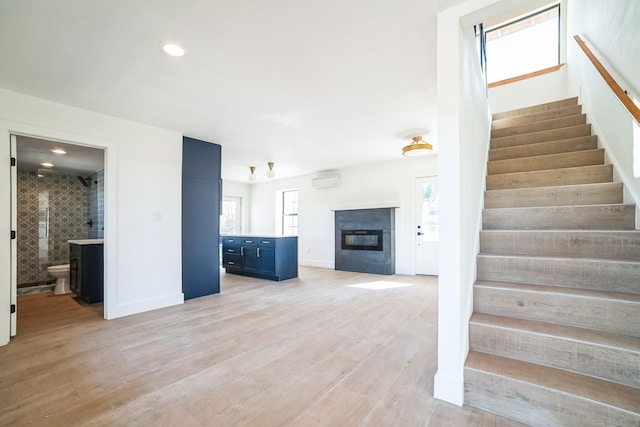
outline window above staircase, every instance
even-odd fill
[[[490,87],[535,76],[540,74],[557,70],[561,65],[561,43],[563,39],[561,29],[560,4],[556,3],[542,9],[531,11],[526,14],[499,23],[485,29],[483,36],[486,55],[486,65],[487,79]]]

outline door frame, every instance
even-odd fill
[[[95,137],[40,127],[35,125],[4,120],[0,119],[0,140],[4,139],[6,153],[12,156],[11,145],[11,135],[24,136],[101,149],[104,151],[104,220],[105,227],[104,240],[104,318],[109,320],[111,307],[115,307],[117,299],[116,278],[116,241],[117,231],[116,212],[118,153],[118,143],[113,141]],[[17,195],[17,185],[15,181],[0,191],[0,197],[10,202],[7,207],[7,211],[0,212],[0,220],[10,227],[14,227],[13,220],[12,207],[16,202],[12,199],[13,195]],[[17,263],[16,255],[12,255],[12,250],[8,249],[8,280],[5,286],[0,280],[0,294],[9,296],[9,303],[11,294],[17,291],[17,270],[12,267],[13,262]],[[7,344],[11,336],[15,335],[15,328],[17,324],[14,317],[7,311],[8,315],[0,314],[0,346]],[[4,168],[0,166],[0,174],[4,173]],[[11,168],[7,160],[6,165]]]
[[[431,173],[431,174],[418,173],[412,175],[411,194],[411,198],[412,202],[411,207],[411,224],[410,229],[412,234],[411,241],[411,266],[414,275],[417,275],[417,240],[416,225],[418,221],[416,207],[418,202],[416,196],[418,189],[418,180],[429,178],[436,178],[436,181],[439,182],[439,175]]]

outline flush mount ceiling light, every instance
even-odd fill
[[[49,162],[48,162],[41,163],[41,166],[48,167],[54,167],[54,164],[53,164]]]
[[[411,144],[410,144],[402,148],[402,155],[412,157],[425,155],[429,153],[433,148],[431,144],[424,142],[422,136],[413,136]]]
[[[51,149],[50,151],[56,154],[60,154],[61,155],[66,154],[66,151],[63,149],[57,148],[55,149]]]
[[[250,169],[250,173],[249,178],[248,176],[249,181],[255,181],[256,179],[256,177],[254,173],[256,168],[254,167],[256,166],[252,166],[248,169]]]
[[[275,162],[268,162],[268,167],[269,169],[266,174],[268,178],[274,178],[275,176],[275,171],[273,171],[274,163]]]
[[[167,43],[162,46],[164,52],[172,56],[179,57],[184,56],[186,52],[185,49],[178,45],[173,43]]]

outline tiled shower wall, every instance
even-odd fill
[[[49,280],[46,269],[48,265],[69,264],[69,250],[67,239],[84,239],[88,237],[87,212],[88,190],[76,176],[48,175],[38,178],[35,172],[18,172],[17,181],[17,235],[17,279],[18,285]]]
[[[89,227],[88,234],[88,238],[92,239],[104,237],[104,171],[102,170],[90,177],[90,184],[88,190],[88,218],[92,221],[92,225]]]

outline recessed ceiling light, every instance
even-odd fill
[[[185,49],[180,46],[176,44],[171,43],[167,43],[162,46],[163,50],[168,54],[172,56],[180,57],[185,55],[186,52]]]
[[[52,152],[56,154],[66,154],[66,151],[63,149],[56,148],[56,149],[49,150]]]
[[[41,163],[41,166],[48,167],[54,167],[54,164],[53,164],[49,162],[48,162]]]

